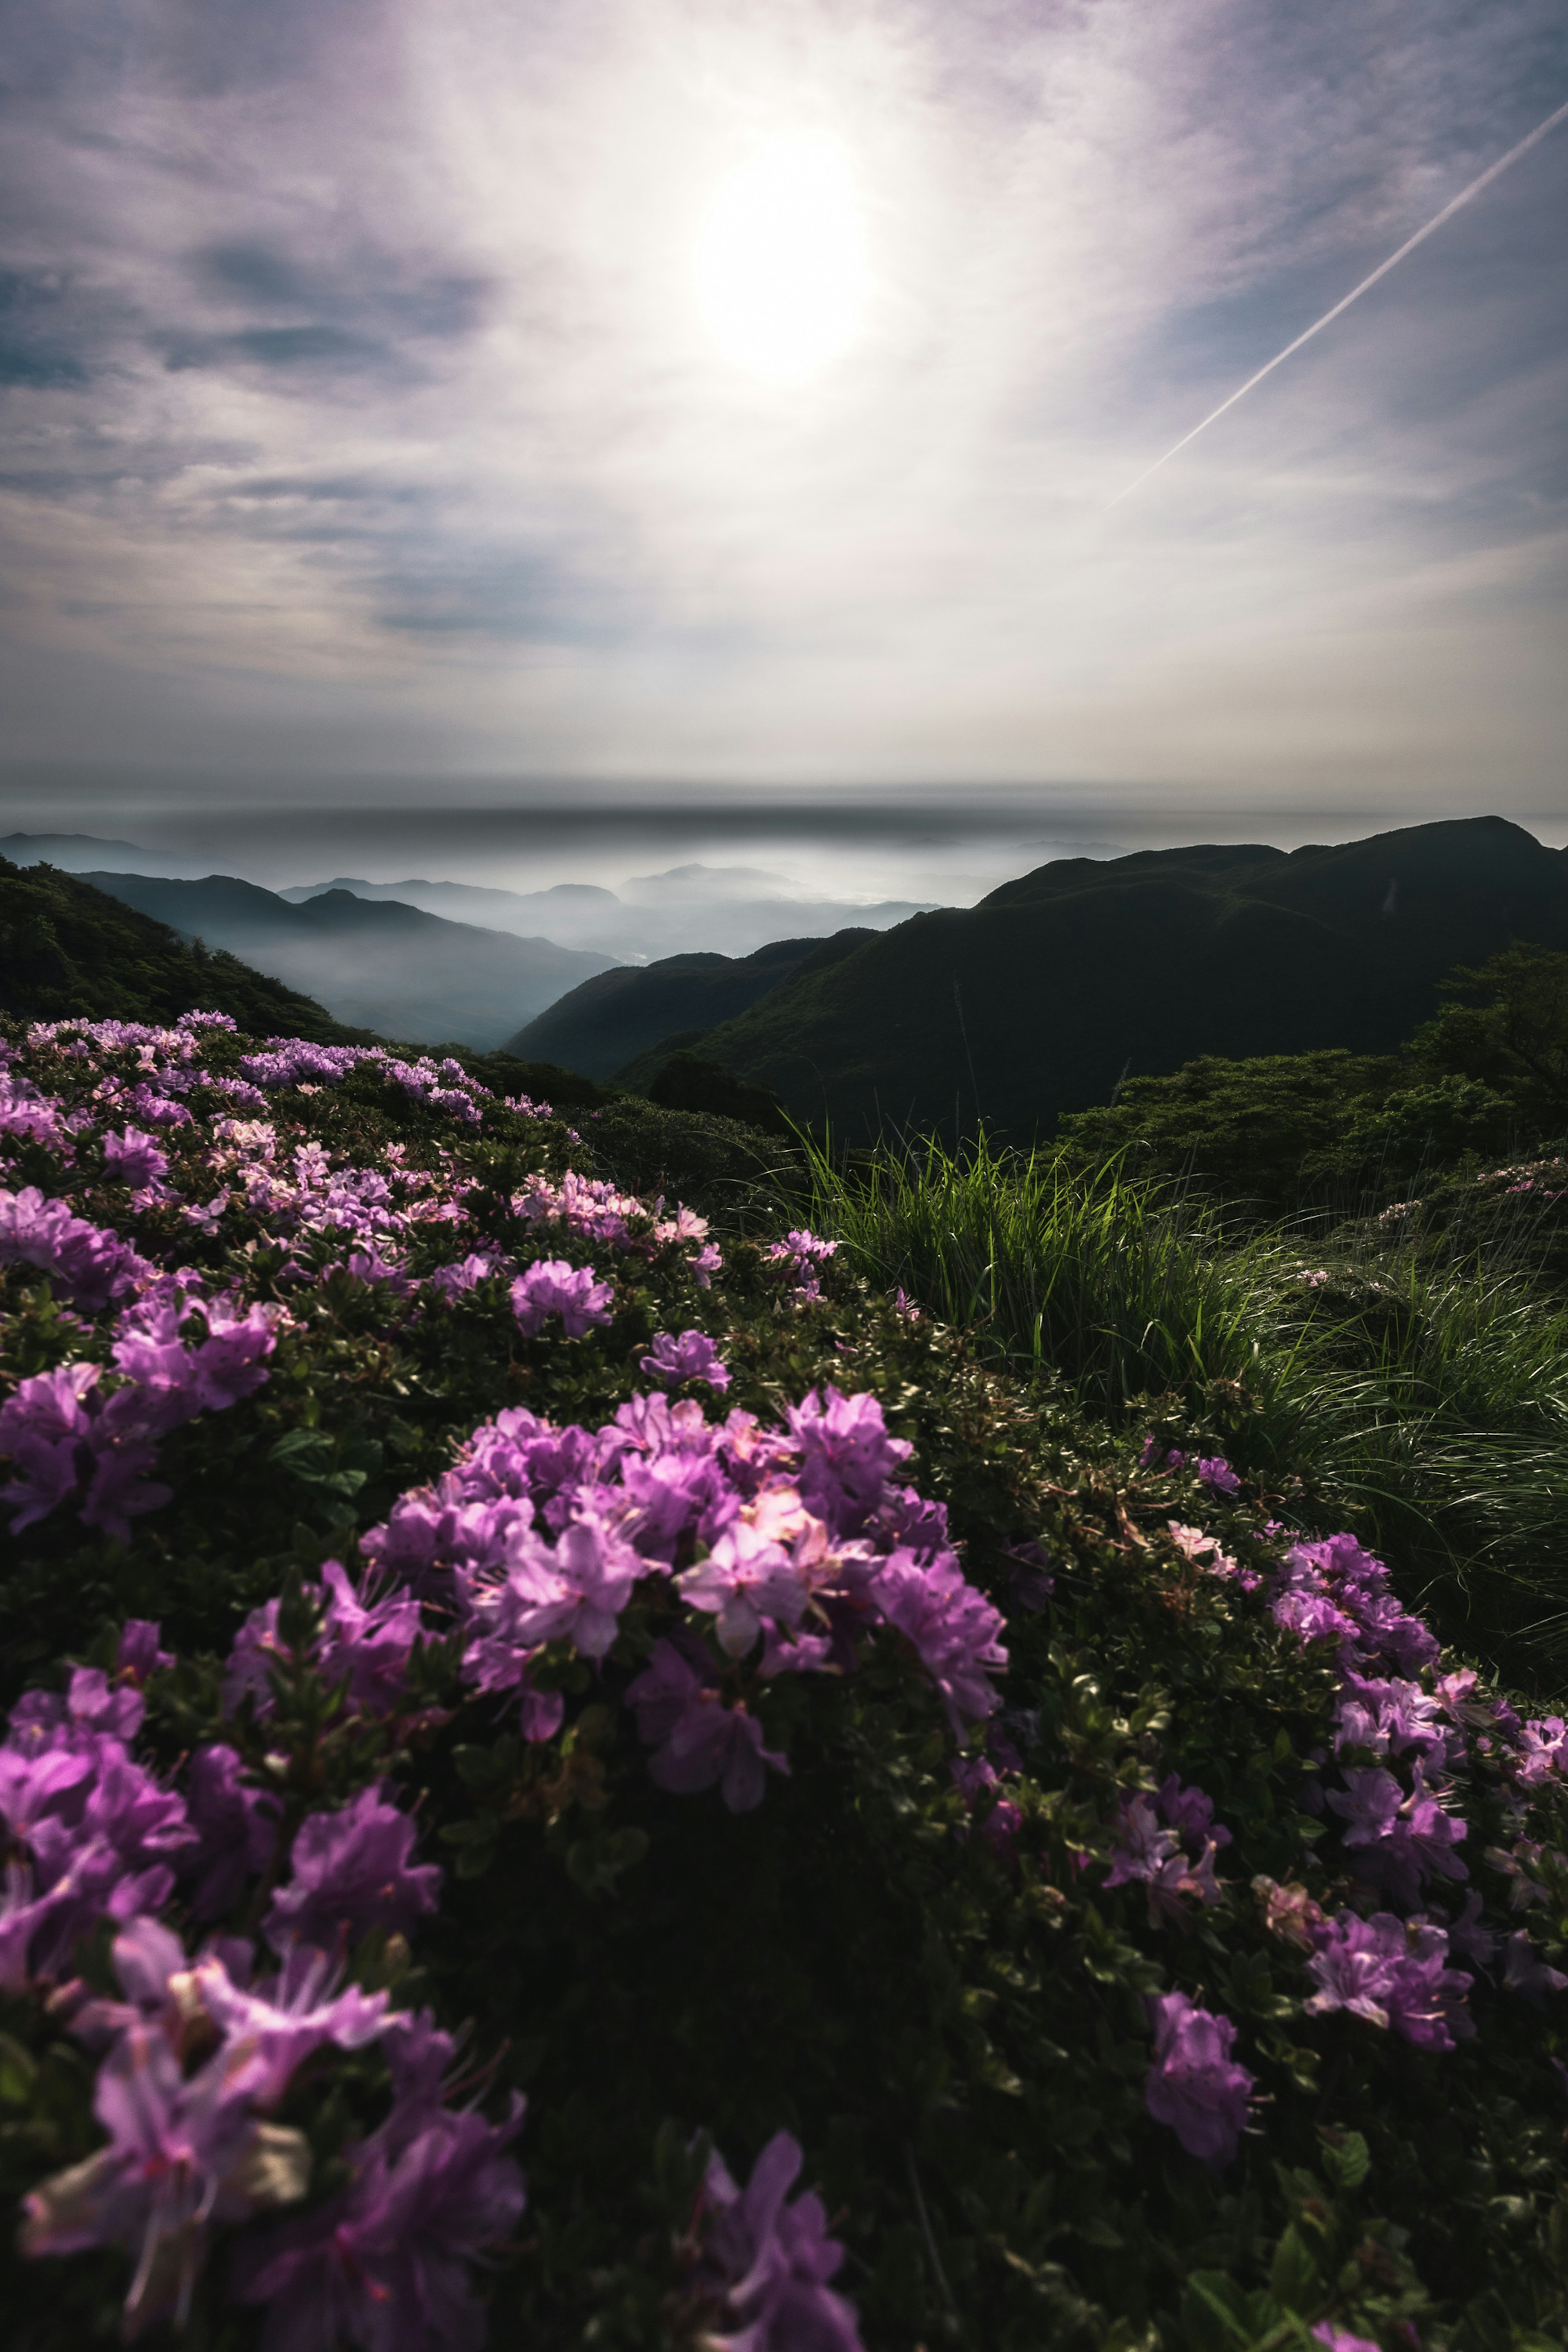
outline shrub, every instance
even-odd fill
[[[542,1104],[491,1095],[458,1064],[241,1036],[203,1020],[40,1026],[19,1039],[4,1080],[12,1181],[0,1198],[12,1555],[0,1623],[11,1716],[0,1759],[11,1864],[0,1927],[0,2161],[24,2211],[10,2340],[37,2352],[133,2334],[209,2346],[584,2346],[1176,2347],[1547,2344],[1563,2329],[1563,1724],[1519,1713],[1452,1660],[1355,1538],[1306,1524],[1286,1478],[1246,1479],[1199,1419],[1114,1433],[855,1271],[850,1250],[799,1223],[763,1242],[653,1202]]]

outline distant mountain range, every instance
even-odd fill
[[[606,961],[666,960],[700,940],[703,950],[742,960],[784,935],[820,937],[838,931],[848,921],[869,931],[885,931],[923,909],[920,902],[884,900],[862,907],[846,899],[807,899],[787,895],[765,869],[689,865],[628,880],[616,891],[588,884],[564,883],[527,894],[457,883],[411,879],[384,885],[342,877],[330,883],[290,887],[279,895],[298,905],[334,889],[371,900],[396,900],[459,921],[524,934],[544,932],[560,943],[599,951]]]
[[[564,992],[610,966],[608,956],[448,920],[397,901],[369,901],[343,890],[330,890],[298,905],[248,882],[225,876],[182,881],[100,869],[79,877],[189,938],[226,950],[327,1006],[336,1020],[396,1038],[429,1044],[452,1042],[490,1051]]]
[[[1204,846],[1051,863],[994,891],[972,909],[923,913],[881,935],[842,934],[843,951],[805,955],[746,1005],[704,1030],[682,1017],[662,1041],[647,1034],[664,1005],[691,1009],[669,965],[626,971],[572,992],[524,1033],[531,1051],[569,1062],[568,1039],[605,1074],[631,1063],[644,1083],[664,1055],[689,1046],[742,1080],[773,1087],[796,1114],[860,1139],[885,1125],[919,1131],[989,1129],[1021,1141],[1049,1133],[1058,1114],[1108,1101],[1124,1075],[1169,1073],[1202,1053],[1235,1057],[1342,1045],[1358,1052],[1390,1051],[1436,1008],[1437,982],[1457,963],[1479,961],[1517,939],[1568,949],[1568,858],[1503,819],[1491,817],[1417,826],[1334,847]]]

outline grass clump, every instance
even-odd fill
[[[1498,1252],[1435,1246],[1417,1218],[1238,1228],[1193,1183],[1129,1176],[1123,1157],[1088,1168],[1060,1152],[998,1153],[983,1138],[955,1152],[934,1141],[846,1161],[812,1150],[813,1213],[871,1281],[904,1291],[1018,1373],[1068,1388],[1077,1407],[1122,1430],[1197,1415],[1261,1476],[1292,1483],[1320,1524],[1349,1516],[1402,1567],[1448,1632],[1536,1686],[1556,1687],[1568,1660],[1568,1307]]]

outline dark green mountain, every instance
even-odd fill
[[[826,952],[847,953],[877,934],[857,929],[841,932],[832,940],[801,939],[774,941],[741,959],[700,951],[603,972],[574,988],[510,1040],[508,1049],[522,1057],[553,1060],[600,1080],[622,1075],[638,1087],[653,1076],[667,1055],[690,1045],[698,1034],[741,1013],[785,980],[819,967]]]
[[[20,1017],[47,1020],[78,1016],[166,1023],[191,1008],[226,1012],[249,1033],[298,1034],[323,1042],[346,1041],[354,1036],[312,1000],[251,969],[229,953],[196,949],[165,926],[77,877],[44,865],[23,869],[0,857],[0,1011]]]
[[[239,953],[291,985],[311,991],[340,1018],[403,1039],[425,1043],[457,1041],[481,1050],[499,1048],[524,1019],[541,1012],[564,991],[611,964],[608,956],[460,923],[395,901],[367,900],[335,887],[297,905],[245,880],[216,875],[196,882],[103,871],[84,877],[103,890],[185,934]]]
[[[1510,822],[1490,817],[1417,826],[1334,847],[1202,846],[1095,861],[1058,860],[996,890],[973,908],[922,914],[826,965],[804,963],[746,1012],[708,1032],[699,1050],[742,1079],[773,1087],[795,1113],[858,1139],[887,1125],[947,1132],[985,1125],[1019,1141],[1050,1131],[1058,1114],[1107,1101],[1124,1075],[1169,1073],[1204,1054],[1233,1058],[1343,1047],[1355,1054],[1389,1053],[1436,1009],[1437,982],[1456,963],[1479,963],[1517,940],[1568,948],[1568,862]]]

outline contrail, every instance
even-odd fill
[[[1568,102],[1564,103],[1457,195],[1325,314],[1278,353],[1109,503],[1112,507],[1130,495],[1291,355],[1341,315],[1408,255],[1568,117]]]

